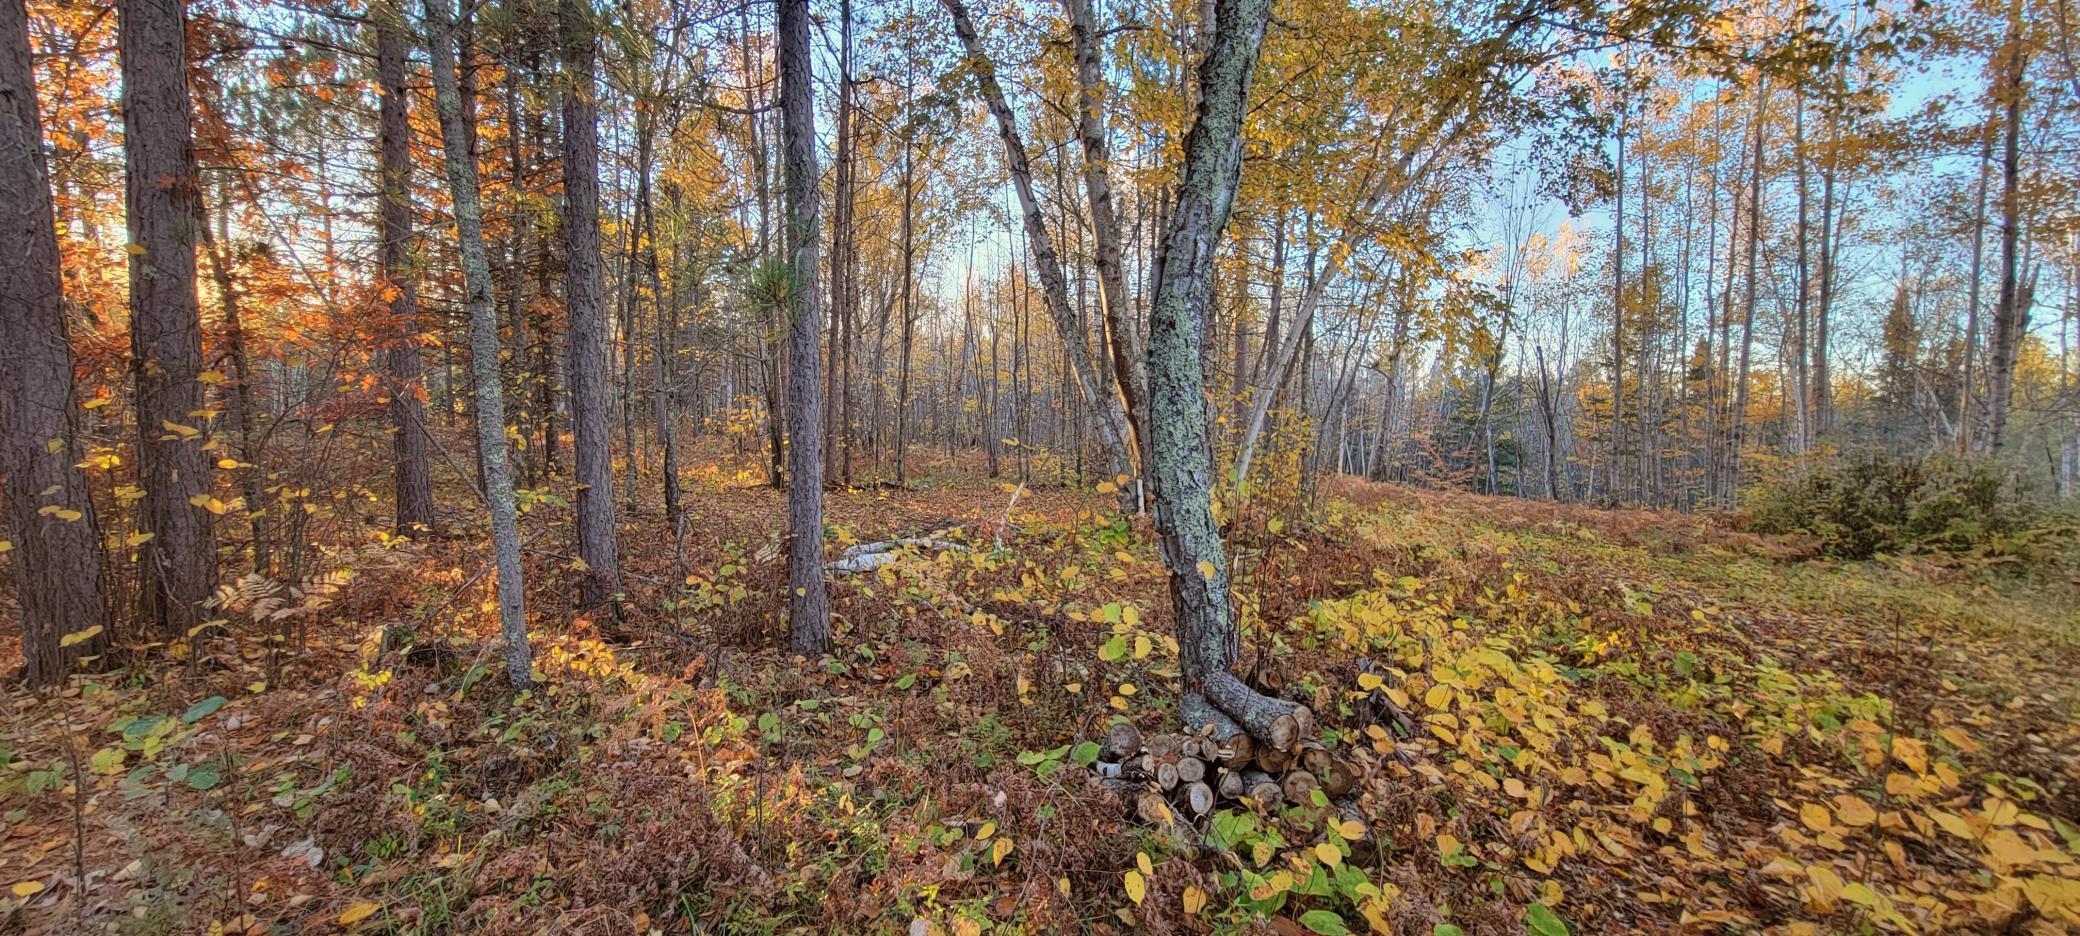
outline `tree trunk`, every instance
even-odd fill
[[[1064,269],[1048,234],[1042,210],[1034,190],[1029,158],[1002,88],[966,7],[958,0],[940,0],[949,13],[969,60],[969,65],[999,131],[1013,185],[1022,209],[1025,236],[1052,320],[1068,354],[1073,376],[1081,393],[1097,413],[1101,438],[1114,474],[1133,474],[1132,434],[1125,400],[1102,393],[1103,382],[1090,359],[1089,346],[1070,301]],[[1122,491],[1122,503],[1131,509],[1135,501],[1131,491]]]
[[[6,224],[0,224],[0,345],[8,349],[9,364],[0,368],[0,491],[6,506],[4,535],[14,543],[15,594],[20,605],[23,674],[32,685],[54,685],[74,670],[81,658],[105,653],[109,645],[102,576],[99,527],[80,462],[77,428],[81,413],[74,392],[74,364],[63,297],[49,175],[45,160],[24,3],[0,2],[0,176],[0,191],[12,193]],[[66,635],[82,635],[66,646]]]
[[[1239,637],[1229,600],[1229,571],[1219,529],[1210,506],[1215,478],[1207,424],[1195,305],[1207,302],[1215,249],[1234,201],[1242,160],[1242,125],[1251,81],[1269,15],[1269,0],[1219,0],[1213,47],[1200,65],[1198,116],[1184,144],[1185,161],[1178,200],[1162,245],[1162,271],[1152,309],[1148,358],[1157,527],[1170,580],[1185,691],[1200,694],[1258,738],[1279,748],[1292,745],[1306,708],[1256,693],[1229,672],[1238,654]]]
[[[1615,219],[1613,237],[1613,263],[1614,267],[1611,340],[1612,345],[1611,388],[1612,393],[1609,450],[1609,466],[1606,481],[1609,500],[1616,504],[1621,497],[1621,466],[1623,411],[1623,345],[1625,305],[1624,292],[1625,165],[1625,130],[1621,121],[1617,135]]]
[[[216,580],[216,548],[207,510],[196,503],[209,489],[208,428],[196,413],[204,408],[200,316],[196,285],[199,190],[192,147],[183,0],[123,0],[118,5],[128,217],[132,361],[140,442],[138,453],[144,531],[153,536],[139,551],[143,614],[165,634],[179,637],[200,621],[200,603],[211,596]]]
[[[1761,201],[1765,160],[1764,130],[1768,95],[1765,80],[1758,77],[1754,118],[1754,147],[1752,173],[1749,183],[1748,234],[1740,348],[1730,421],[1732,429],[1725,496],[1729,506],[1736,500],[1741,480],[1741,460],[1745,443],[1754,317],[1758,296]]]
[[[853,50],[853,13],[851,0],[840,0],[840,43],[835,163],[834,167],[830,317],[834,335],[826,404],[827,441],[826,476],[835,468],[840,483],[851,484],[853,451],[852,414],[856,395],[850,385],[857,319],[858,285],[856,278],[857,235],[855,213],[855,92],[852,74]]]
[[[1981,331],[1981,299],[1983,275],[1984,239],[1988,192],[1987,171],[1991,162],[1992,136],[1988,133],[1982,136],[1976,186],[1971,258],[1970,265],[1959,409],[1957,420],[1958,443],[1957,450],[1960,457],[1972,451],[1976,443],[1973,433],[1978,412],[1974,403],[1980,399],[1975,386],[1975,366],[1979,351],[1979,338]]]
[[[1099,39],[1093,7],[1098,0],[1062,0],[1069,17],[1078,82],[1078,127],[1082,146],[1084,183],[1089,204],[1103,321],[1116,384],[1122,394],[1137,467],[1136,479],[1145,481],[1150,454],[1147,433],[1147,380],[1142,339],[1130,315],[1122,254],[1120,226],[1111,190],[1109,140],[1101,105],[1105,89],[1100,60]],[[1143,503],[1143,496],[1134,497],[1138,509]]]
[[[2012,405],[2014,374],[2027,322],[2027,292],[2019,283],[2020,202],[2019,198],[2020,130],[2026,93],[2024,85],[2026,58],[2020,28],[2019,0],[2011,3],[2008,43],[2010,60],[2001,96],[2005,113],[2002,164],[2000,279],[1989,348],[1985,429],[1987,453],[1999,453],[2006,442],[2006,429]]]
[[[820,386],[821,369],[818,274],[819,221],[808,1],[779,0],[779,50],[783,126],[786,235],[790,271],[788,300],[789,336],[788,424],[789,430],[789,534],[790,644],[795,653],[814,658],[829,652],[831,634],[824,572],[822,440]]]
[[[562,96],[563,227],[566,255],[566,301],[568,313],[568,375],[574,445],[573,455],[578,556],[588,568],[581,575],[579,607],[593,608],[612,603],[619,583],[618,548],[615,520],[611,406],[599,218],[598,139],[598,107],[595,84],[596,38],[586,0],[559,0],[559,27],[567,85]]]
[[[424,427],[422,364],[418,343],[419,326],[416,285],[411,278],[410,242],[412,237],[410,128],[408,118],[405,33],[395,8],[375,11],[378,49],[380,166],[379,187],[380,264],[396,333],[388,350],[395,477],[395,526],[400,536],[431,530],[435,519],[429,467],[429,442]]]
[[[444,159],[453,203],[464,284],[464,305],[468,316],[477,439],[484,472],[484,493],[491,517],[497,576],[496,588],[508,681],[517,688],[532,683],[517,516],[505,436],[505,419],[500,360],[500,337],[493,301],[493,287],[482,227],[483,213],[478,177],[456,72],[453,19],[446,0],[425,0],[428,39],[437,115],[442,134]]]

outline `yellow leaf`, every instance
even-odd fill
[[[1124,874],[1124,886],[1127,894],[1132,901],[1138,905],[1146,898],[1146,881],[1140,872],[1130,870]]]
[[[1218,570],[1211,561],[1201,560],[1196,564],[1196,568],[1203,578],[1210,581],[1216,577]]]
[[[1837,795],[1834,801],[1836,814],[1843,824],[1858,827],[1867,826],[1876,822],[1877,816],[1875,809],[1865,800],[1859,797],[1847,794]]]
[[[1969,840],[1978,837],[1970,825],[1962,816],[1935,809],[1929,809],[1926,814],[1940,827],[1945,831],[1955,836]]]
[[[1440,834],[1435,838],[1435,843],[1440,855],[1448,856],[1461,850],[1462,845],[1455,836],[1448,834]]]
[[[10,890],[16,897],[28,897],[40,892],[45,889],[45,885],[39,881],[22,881],[11,886]]]
[[[1014,845],[1011,839],[1007,837],[997,839],[992,849],[992,865],[1000,865],[1004,859],[1014,850]]]
[[[1119,608],[1119,620],[1129,627],[1138,627],[1141,622],[1141,616],[1137,606],[1130,604],[1122,604]]]
[[[1844,884],[1840,877],[1831,869],[1822,865],[1813,865],[1806,869],[1808,878],[1812,883],[1822,903],[1830,904],[1840,897],[1844,888]]]
[[[1146,658],[1152,651],[1153,647],[1150,638],[1144,634],[1138,634],[1135,638],[1132,656],[1136,659]]]
[[[1452,697],[1451,687],[1441,684],[1431,686],[1424,696],[1424,705],[1428,708],[1442,710],[1448,707]]]
[[[1503,789],[1506,794],[1515,798],[1523,798],[1528,791],[1525,785],[1519,778],[1511,777],[1503,780]]]
[[[1955,727],[1948,727],[1938,733],[1943,739],[1959,749],[1968,753],[1973,753],[1981,750],[1980,746],[1963,731]]]
[[[1137,868],[1145,875],[1153,875],[1153,869],[1151,860],[1146,852],[1137,852],[1136,859]]]
[[[1105,495],[1110,495],[1117,492],[1117,487],[1110,482],[1099,482],[1096,486],[1096,492]]]
[[[1891,751],[1893,757],[1916,772],[1924,774],[1927,770],[1927,759],[1926,746],[1921,742],[1912,738],[1897,737],[1892,740]]]
[[[2037,851],[2029,845],[2012,829],[2003,828],[1995,831],[1985,839],[1984,845],[1991,857],[2003,865],[2014,866],[2028,864],[2037,861]]]
[[[381,909],[381,905],[371,901],[358,901],[351,904],[341,912],[337,919],[339,924],[343,926],[350,926],[370,917]]]
[[[1815,803],[1807,803],[1800,806],[1799,816],[1801,823],[1815,832],[1824,832],[1832,827],[1832,817],[1826,807]]]
[[[91,639],[103,631],[103,625],[97,624],[83,630],[64,634],[60,640],[60,648],[70,647]]]
[[[1185,915],[1195,915],[1205,906],[1207,899],[1206,893],[1195,885],[1187,885],[1182,894],[1182,902]]]
[[[1355,841],[1361,839],[1365,833],[1365,828],[1363,824],[1355,820],[1345,820],[1341,821],[1336,827],[1338,834],[1348,841]]]
[[[150,541],[155,537],[155,533],[149,532],[136,532],[128,535],[125,539],[126,546],[133,547],[138,546]]]
[[[1377,674],[1371,673],[1360,673],[1357,679],[1357,683],[1360,689],[1368,692],[1381,688],[1384,684],[1383,678]]]
[[[140,256],[146,253],[146,248],[139,244],[135,243],[126,243],[123,248],[127,254],[134,256]]]
[[[1333,868],[1340,866],[1342,859],[1341,851],[1334,845],[1328,842],[1324,842],[1316,845],[1313,850],[1315,857],[1323,864]]]
[[[997,828],[996,824],[992,821],[983,824],[975,833],[975,838],[979,840],[986,840],[994,834]]]
[[[1118,688],[1119,694],[1123,696],[1134,696],[1138,691],[1138,687],[1132,683],[1121,683]]]

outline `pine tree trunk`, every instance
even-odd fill
[[[197,413],[204,408],[196,249],[200,196],[192,148],[183,0],[123,0],[118,5],[128,217],[132,363],[140,440],[138,456],[144,531],[153,536],[138,551],[144,616],[166,634],[179,637],[200,621],[200,603],[211,596],[216,580],[216,544],[207,511],[193,502],[209,490],[208,428]]]
[[[453,204],[464,284],[464,304],[468,319],[477,439],[485,482],[483,491],[490,510],[497,576],[496,588],[508,681],[517,688],[532,683],[517,514],[507,451],[498,323],[493,303],[493,287],[482,227],[483,213],[478,174],[456,71],[454,23],[446,0],[425,0],[428,39],[437,115],[442,133],[444,158]]]
[[[0,228],[0,346],[8,349],[8,364],[0,369],[0,494],[6,506],[4,536],[12,542],[15,595],[20,606],[23,674],[32,685],[54,685],[74,670],[81,657],[103,654],[109,646],[107,607],[103,604],[100,532],[80,460],[77,427],[81,415],[73,385],[74,364],[61,283],[59,253],[30,52],[26,11],[21,0],[0,1],[0,172],[0,191],[11,193],[10,210]],[[66,647],[65,636],[85,634]]]
[[[789,538],[788,550],[790,644],[795,653],[814,658],[830,651],[831,634],[824,568],[820,329],[818,276],[819,220],[808,0],[779,0],[779,57],[781,76],[786,235],[789,264],[788,320]]]
[[[399,330],[388,350],[395,477],[395,526],[401,536],[432,529],[435,519],[429,467],[429,442],[424,427],[424,412],[421,398],[423,365],[418,344],[419,327],[416,286],[411,277],[410,243],[412,238],[410,130],[408,116],[405,33],[395,8],[375,11],[378,49],[380,166],[379,216],[380,228],[380,266],[387,283],[390,310]]]
[[[619,584],[618,545],[615,524],[611,390],[608,380],[609,351],[606,331],[599,218],[598,115],[595,82],[596,42],[591,11],[582,0],[559,0],[559,27],[567,84],[562,96],[563,222],[566,269],[568,375],[573,433],[577,552],[587,568],[581,577],[579,607],[594,608],[612,603]],[[624,421],[633,424],[632,412]]]

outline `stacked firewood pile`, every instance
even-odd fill
[[[1309,736],[1311,724],[1296,725],[1284,748],[1259,743],[1224,719],[1207,719],[1188,702],[1187,723],[1202,715],[1199,729],[1189,733],[1144,735],[1135,725],[1123,722],[1112,726],[1100,741],[1099,759],[1092,765],[1100,783],[1120,795],[1144,821],[1157,826],[1205,816],[1224,804],[1251,805],[1270,812],[1287,803],[1305,804],[1317,789],[1334,802],[1355,794],[1368,766],[1344,752],[1332,751]]]
[[[1366,779],[1382,775],[1382,758],[1412,761],[1392,743],[1349,745],[1333,750],[1319,742],[1310,709],[1298,706],[1293,717],[1278,720],[1268,742],[1259,741],[1196,694],[1187,694],[1180,704],[1186,731],[1146,735],[1130,722],[1115,723],[1103,735],[1094,769],[1098,783],[1114,791],[1143,821],[1160,828],[1193,822],[1224,806],[1273,811],[1284,805],[1308,805],[1320,791],[1339,813],[1352,813]],[[1376,690],[1356,700],[1357,721],[1377,728],[1378,737],[1410,737],[1414,727],[1409,716]],[[1358,661],[1358,670],[1369,673],[1377,671],[1368,659]]]

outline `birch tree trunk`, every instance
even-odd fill
[[[1126,401],[1103,392],[1104,383],[1091,360],[1087,338],[1072,307],[1062,265],[1047,231],[1043,213],[1034,190],[1029,158],[1004,92],[966,7],[958,0],[940,0],[952,18],[973,75],[996,124],[1005,151],[1011,179],[1022,210],[1025,237],[1043,290],[1047,308],[1068,355],[1074,379],[1083,397],[1096,410],[1101,441],[1115,474],[1134,474],[1134,459]],[[1132,500],[1131,492],[1122,491],[1123,502]]]
[[[2019,283],[2020,202],[2019,198],[2020,128],[2026,94],[2023,81],[2026,60],[2020,28],[2019,0],[2011,4],[2008,44],[2010,60],[2000,98],[2005,112],[2002,160],[2000,278],[1990,340],[1985,411],[1986,452],[1999,454],[2006,441],[2006,429],[2012,405],[2014,373],[2027,321],[2027,292]]]
[[[1069,17],[1078,82],[1078,126],[1083,155],[1084,182],[1090,210],[1102,316],[1116,384],[1122,395],[1140,478],[1145,479],[1150,456],[1147,434],[1147,380],[1143,341],[1128,310],[1120,226],[1111,190],[1109,140],[1102,105],[1105,89],[1100,59],[1094,0],[1062,0]]]

